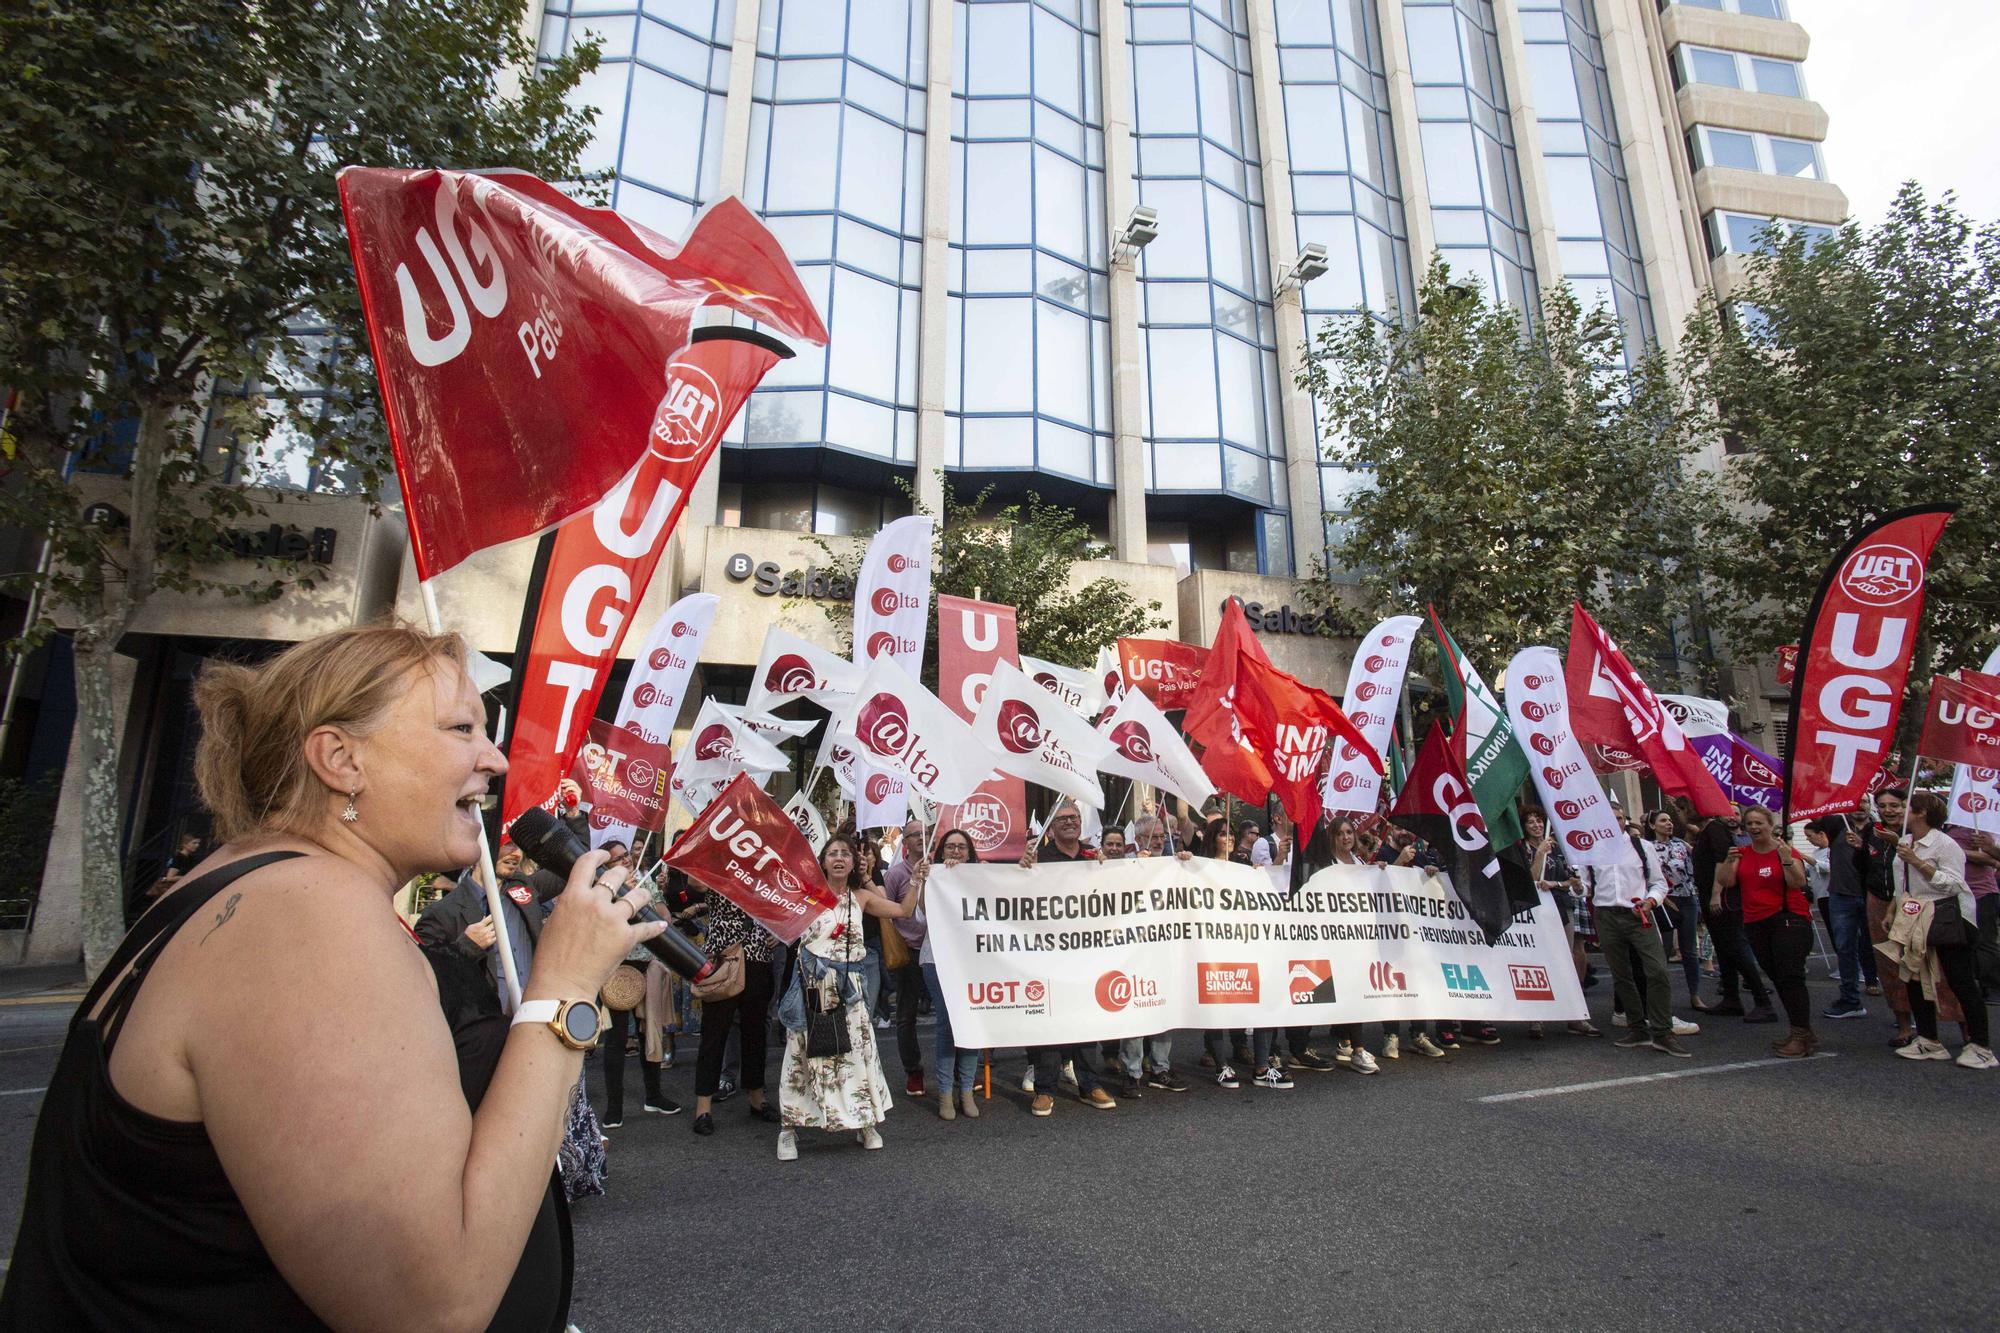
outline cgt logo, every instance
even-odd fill
[[[1408,993],[1408,987],[1406,975],[1387,960],[1379,960],[1370,964],[1367,975],[1370,992],[1377,995]]]
[[[1333,980],[1330,960],[1324,959],[1290,960],[1288,967],[1288,991],[1290,1003],[1294,1005],[1329,1004],[1336,1001],[1336,990]]]
[[[1039,717],[1032,705],[1023,700],[1007,699],[1001,702],[997,715],[998,739],[1003,747],[1015,754],[1033,753],[1041,748],[1044,736]]]
[[[1157,1008],[1164,1004],[1157,983],[1151,979],[1137,974],[1113,970],[1105,973],[1098,979],[1094,991],[1097,1002],[1104,1011],[1115,1013],[1129,1009]]]
[[[1842,568],[1838,579],[1849,595],[1859,602],[1879,608],[1893,607],[1909,599],[1921,590],[1925,575],[1923,562],[1910,549],[1891,543],[1872,543],[1854,552]]]
[[[1257,1004],[1260,997],[1259,971],[1257,963],[1225,963],[1197,962],[1197,995],[1199,1004]]]
[[[1553,1001],[1555,997],[1552,981],[1548,969],[1535,965],[1509,964],[1510,983],[1516,999],[1526,1001]]]
[[[1478,964],[1442,962],[1440,966],[1447,994],[1455,998],[1492,998],[1492,993]]]

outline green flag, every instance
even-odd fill
[[[1515,740],[1504,708],[1439,620],[1434,608],[1428,607],[1430,629],[1437,644],[1455,747],[1462,750],[1465,768],[1495,853],[1522,839],[1523,833],[1515,804],[1516,795],[1529,778],[1528,758]]]

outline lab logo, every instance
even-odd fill
[[[1509,964],[1510,982],[1516,999],[1526,1001],[1554,1001],[1555,995],[1551,977],[1546,968],[1536,965]]]
[[[1294,1005],[1330,1004],[1335,1002],[1336,992],[1330,960],[1324,959],[1291,960],[1288,967],[1288,991],[1290,1003]]]

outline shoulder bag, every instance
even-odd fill
[[[733,944],[726,947],[715,968],[706,978],[690,983],[690,990],[695,997],[705,1003],[736,998],[743,992],[745,985],[745,962],[743,946]]]
[[[814,983],[805,977],[803,957],[805,950],[801,947],[799,961],[802,989],[807,1015],[805,1054],[808,1059],[828,1058],[851,1053],[852,1039],[846,1020],[843,979],[845,974],[830,970]],[[848,931],[847,962],[853,962],[853,931]]]

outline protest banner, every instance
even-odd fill
[[[1202,858],[1186,861],[1161,857],[1111,864],[936,867],[926,886],[926,919],[955,1040],[966,1047],[1011,1047],[1092,1042],[1187,1028],[1286,1027],[1335,1023],[1451,1018],[1474,1022],[1579,1020],[1587,1012],[1558,916],[1545,897],[1489,947],[1446,880],[1414,868],[1340,865],[1321,870],[1293,896],[1278,892],[1259,869]]]
[[[1342,710],[1370,743],[1372,756],[1348,741],[1337,742],[1322,785],[1322,807],[1330,813],[1375,813],[1384,776],[1373,757],[1387,754],[1393,745],[1393,731],[1414,639],[1424,626],[1421,618],[1410,615],[1389,617],[1373,627],[1357,649],[1348,676]]]
[[[792,817],[759,788],[748,774],[738,774],[702,812],[665,855],[665,863],[725,897],[780,940],[793,944],[815,918],[838,902],[820,870],[814,850]]]
[[[1956,770],[1949,798],[1949,822],[2000,836],[2000,768],[1962,764]],[[1986,659],[1981,675],[2000,673],[2000,649],[1995,649]]]
[[[668,745],[650,742],[633,731],[593,719],[572,771],[592,809],[588,820],[593,848],[614,840],[630,845],[634,829],[659,830],[663,828],[671,798],[672,758]]]
[[[968,724],[976,717],[989,679],[997,664],[1017,661],[1017,627],[1015,607],[940,594],[937,631],[939,698]],[[945,825],[965,830],[982,860],[1017,860],[1026,846],[1027,800],[1022,778],[1004,773],[984,781],[963,803],[939,811]]]

